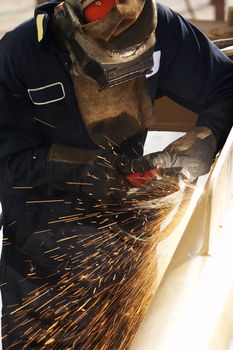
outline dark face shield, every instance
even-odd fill
[[[73,64],[73,69],[77,74],[96,81],[99,85],[100,89],[117,85],[150,73],[153,65],[153,50],[155,43],[155,30],[157,22],[155,0],[127,0],[113,8],[104,19],[86,24],[80,19],[77,6],[75,6],[76,0],[69,0],[55,8],[55,16],[60,26],[65,38],[65,42],[70,54]]]

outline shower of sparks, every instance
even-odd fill
[[[35,201],[37,200],[27,201],[26,204],[38,204],[51,203],[60,202],[64,202],[64,200],[57,200],[53,199],[55,200],[43,200]]]
[[[33,119],[49,127],[54,128],[55,128],[55,126],[44,121],[36,117],[33,118]]]
[[[18,189],[22,190],[29,189],[33,189],[33,187],[31,186],[14,186],[13,189]]]
[[[38,348],[42,350],[58,350],[62,349],[79,350],[127,350],[144,316],[155,290],[156,282],[156,246],[168,234],[161,231],[161,226],[175,205],[180,205],[180,196],[173,197],[158,207],[145,208],[144,202],[170,196],[174,192],[179,192],[178,182],[170,179],[161,180],[160,186],[139,191],[125,199],[121,207],[113,203],[104,204],[100,202],[93,207],[93,212],[86,213],[83,202],[79,200],[76,212],[66,216],[64,215],[48,223],[51,228],[34,232],[43,261],[41,266],[34,256],[29,254],[24,260],[26,272],[19,283],[19,288],[27,286],[28,282],[35,286],[19,304],[9,306],[10,322],[2,339],[14,337],[7,350],[19,349],[24,350]],[[87,219],[95,222],[96,228],[89,233],[81,230]],[[64,202],[64,200],[27,201],[31,204],[47,204],[51,202]],[[57,228],[57,224],[70,228],[70,233]],[[45,234],[49,236],[49,243],[47,242]]]

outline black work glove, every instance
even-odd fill
[[[142,174],[149,170],[157,168],[169,169],[175,169],[182,174],[185,174],[188,180],[192,181],[196,178],[209,172],[217,147],[217,141],[211,130],[206,127],[196,127],[182,137],[173,142],[162,151],[149,154],[141,158],[130,160],[122,167],[121,171],[126,174],[135,172]]]
[[[96,199],[108,203],[119,201],[126,196],[127,188],[127,183],[117,167],[121,160],[121,156],[116,154],[111,150],[91,150],[69,147],[58,144],[53,144],[50,148],[48,159],[48,175],[50,184],[57,189],[64,191],[73,191],[77,192],[82,191],[92,196]]]

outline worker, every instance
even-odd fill
[[[116,231],[101,247],[101,240],[106,236],[104,225],[111,227],[107,213],[108,206],[122,207],[131,184],[125,177],[132,173],[144,174],[149,170],[157,168],[176,169],[188,182],[208,172],[216,154],[223,146],[232,125],[233,89],[233,63],[194,26],[172,10],[152,0],[66,0],[49,2],[36,7],[34,18],[7,32],[0,42],[0,196],[3,213],[3,247],[1,265],[1,278],[3,309],[2,325],[3,349],[104,349],[101,318],[97,324],[96,343],[90,343],[91,334],[86,331],[100,309],[92,300],[98,288],[102,291],[101,298],[105,299],[109,280],[96,284],[97,276],[106,274],[107,262],[99,272],[103,257],[112,257],[120,238]],[[143,157],[143,147],[148,130],[154,130],[156,116],[153,112],[154,101],[165,95],[182,105],[199,114],[196,127],[163,150]],[[128,263],[118,269],[114,265],[110,270],[114,286],[108,305],[113,299],[117,284],[122,286],[126,285],[128,271],[136,267],[136,260],[133,264],[127,251]],[[115,343],[127,332],[123,325],[121,331],[109,338],[109,349],[124,349]],[[67,292],[67,279],[82,275],[72,286],[72,293]],[[72,316],[73,327],[67,327],[67,309],[76,310]],[[110,313],[115,328],[114,320],[115,307]],[[117,215],[114,219],[121,226],[122,222]],[[82,269],[89,270],[88,280]],[[105,216],[101,214],[101,207],[106,208]],[[86,311],[88,315],[83,318],[79,313]]]

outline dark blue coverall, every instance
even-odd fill
[[[34,290],[44,285],[45,281],[50,285],[56,282],[58,270],[62,275],[66,262],[62,265],[52,259],[52,253],[45,254],[45,251],[56,249],[55,241],[78,228],[80,236],[86,237],[96,231],[96,223],[91,223],[91,219],[83,220],[82,225],[75,223],[64,225],[55,222],[60,217],[76,213],[76,208],[82,205],[86,213],[91,212],[93,203],[88,196],[75,194],[56,190],[48,183],[47,170],[47,156],[49,147],[55,142],[68,146],[91,149],[96,147],[87,134],[78,109],[69,72],[71,65],[68,53],[60,48],[51,29],[50,21],[53,9],[60,1],[53,1],[36,9],[34,18],[22,24],[5,35],[0,42],[0,196],[4,218],[4,240],[1,264],[1,276],[3,307],[3,322],[4,349],[22,349],[27,340],[25,325],[17,323],[11,311]],[[152,99],[155,100],[164,95],[168,96],[180,104],[199,114],[197,125],[210,127],[217,139],[219,148],[223,145],[232,125],[233,115],[233,63],[226,57],[196,28],[176,13],[162,5],[158,5],[158,25],[156,30],[155,63],[154,71],[148,79]],[[142,153],[147,131],[143,130],[122,144],[123,152],[135,157]],[[44,36],[40,43],[37,39],[36,17],[40,13],[46,13],[46,20],[44,24]],[[54,316],[50,315],[39,321],[43,327],[49,327],[54,321]],[[84,256],[90,254],[91,247],[82,247]],[[69,345],[63,344],[61,335],[59,349],[66,349]],[[41,345],[34,343],[29,349],[41,349]],[[38,314],[31,311],[30,318],[37,320]],[[68,247],[65,243],[61,248],[66,255]],[[51,296],[52,290],[44,298],[43,303]],[[30,275],[30,271],[37,272]]]

